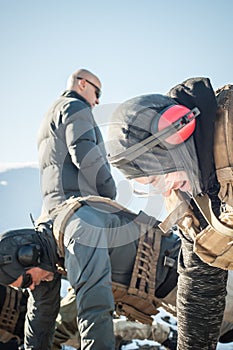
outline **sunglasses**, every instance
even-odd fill
[[[27,271],[25,271],[22,276],[23,278],[22,282],[20,286],[20,288],[28,288],[33,282],[33,280],[31,274],[27,273],[25,272]]]
[[[84,80],[95,88],[95,94],[97,99],[99,99],[101,97],[101,93],[102,93],[100,89],[95,84],[90,81],[86,79],[81,77],[77,77],[78,80]]]

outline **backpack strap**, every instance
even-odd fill
[[[67,223],[70,218],[81,206],[82,205],[79,198],[76,198],[72,197],[55,208],[56,209],[51,212],[52,217],[55,217],[53,224],[53,232],[58,248],[58,254],[60,257],[64,257],[64,234],[65,228]]]
[[[204,196],[198,196],[194,198],[193,199],[197,206],[200,211],[209,225],[215,229],[220,235],[225,236],[231,237],[233,240],[233,229],[223,224],[215,215],[212,210],[210,198],[206,195],[202,195]]]

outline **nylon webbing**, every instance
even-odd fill
[[[81,205],[80,201],[75,198],[71,198],[63,203],[63,204],[57,207],[52,213],[52,215],[55,215],[55,219],[53,225],[53,233],[57,243],[58,247],[58,253],[60,257],[64,257],[64,245],[63,241],[64,235],[64,231],[67,223],[70,218],[75,212],[75,211],[81,207]]]
[[[141,231],[146,233],[140,237],[138,248],[131,280],[129,288],[129,293],[153,300],[155,299],[155,292],[156,284],[155,286],[157,265],[160,251],[161,237],[161,231],[154,229],[150,229],[145,232],[146,228],[144,225],[141,225]]]
[[[211,202],[210,198],[206,195],[202,195],[204,196],[198,196],[194,198],[193,199],[197,206],[200,211],[209,225],[213,227],[220,235],[224,236],[233,237],[233,229],[230,228],[226,226],[220,222],[212,211]]]
[[[148,229],[145,224],[141,224],[141,235],[138,246],[131,279],[129,287],[113,282],[113,290],[117,313],[125,315],[130,319],[137,320],[143,323],[152,324],[153,320],[151,315],[155,315],[158,311],[158,307],[165,304],[171,313],[171,310],[164,300],[155,297],[156,281],[156,274],[158,261],[160,250],[161,239],[162,233],[159,229],[153,228]]]
[[[177,222],[178,220],[182,218],[187,210],[188,206],[188,203],[185,201],[183,201],[165,218],[165,220],[158,225],[161,230],[165,233],[169,231],[173,225],[174,226]]]
[[[5,330],[14,336],[14,332],[19,315],[20,300],[21,302],[22,295],[21,293],[17,293],[14,289],[10,287],[6,287],[6,293],[4,303],[1,310],[0,317],[0,328]],[[6,332],[5,337],[7,334]]]

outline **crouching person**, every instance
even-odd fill
[[[60,302],[60,276],[57,272],[56,261],[57,263],[56,244],[52,236],[45,233],[37,233],[32,229],[20,229],[22,230],[10,231],[1,235],[0,262],[0,283],[4,285],[9,285],[21,289],[30,288],[30,291],[27,303],[27,311],[25,319],[25,330],[24,339],[25,349],[52,349],[52,339],[55,326],[55,321],[59,310]]]
[[[91,196],[84,200],[71,199],[56,208],[51,214],[53,229],[47,222],[38,224],[37,230],[30,229],[13,230],[2,234],[0,238],[0,283],[20,288],[29,288],[30,292],[25,327],[25,349],[52,349],[52,340],[55,322],[59,310],[60,300],[60,270],[61,262],[76,296],[77,322],[81,340],[81,349],[115,349],[115,341],[112,318],[114,309],[133,319],[151,324],[153,320],[151,316],[157,312],[158,305],[169,305],[169,298],[177,283],[177,273],[176,269],[177,257],[180,246],[180,239],[172,230],[164,237],[158,226],[158,221],[142,212],[136,214],[128,211],[114,201]]]

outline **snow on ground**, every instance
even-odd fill
[[[233,350],[233,342],[224,344],[218,343],[218,345],[216,349],[217,350]]]
[[[133,339],[132,343],[122,346],[121,350],[135,350],[139,348],[139,346],[145,345],[152,346],[156,349],[161,350],[165,350],[166,348],[161,345],[157,342],[149,340],[143,340]],[[171,314],[166,311],[161,307],[158,314],[154,316],[154,320],[160,323],[169,324],[169,325],[172,329],[177,330],[177,321],[175,317]],[[233,350],[233,341],[232,343],[222,344],[223,343],[218,343],[216,350]],[[66,280],[62,279],[62,281],[61,296],[64,297],[66,295],[67,291],[70,286],[69,282]],[[75,350],[73,347],[67,346],[63,346],[63,350]]]
[[[133,340],[132,343],[121,347],[121,350],[134,350],[139,349],[139,346],[148,345],[153,346],[153,349],[160,350],[166,350],[166,348],[162,346],[158,343],[153,341],[147,340]]]
[[[166,311],[161,307],[158,309],[159,313],[154,316],[154,320],[158,322],[159,323],[169,324],[169,325],[172,329],[177,330],[177,321],[175,317],[170,313]],[[157,347],[158,350],[165,350],[166,348],[161,345],[157,342],[149,340],[141,340],[135,339],[129,344],[125,345],[121,347],[121,350],[135,350],[139,348],[139,346],[145,345],[152,346],[155,348]],[[222,344],[223,343],[218,343],[216,350],[233,350],[233,341],[232,343]],[[66,295],[67,291],[70,286],[69,282],[66,280],[62,279],[62,281],[61,296],[64,297]],[[75,350],[73,347],[67,346],[63,346],[63,350]]]

